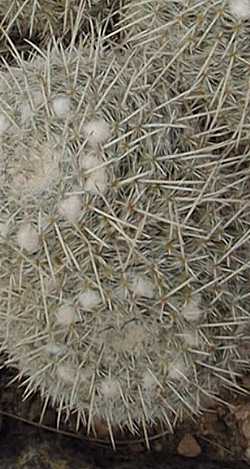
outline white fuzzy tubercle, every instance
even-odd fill
[[[69,115],[71,108],[71,100],[69,96],[63,95],[59,95],[54,98],[52,103],[52,107],[55,114],[58,118],[64,118],[68,116],[66,115]]]
[[[77,382],[85,383],[85,384],[90,382],[91,380],[91,373],[92,375],[91,369],[87,368],[82,368],[84,369],[77,368],[73,365],[71,365],[67,362],[62,362],[64,363],[59,364],[57,368],[57,375],[60,380],[64,383],[68,385],[72,385]]]
[[[182,357],[177,357],[176,359],[172,361],[173,362],[169,365],[168,372],[168,377],[169,379],[178,380],[176,381],[181,380],[186,376],[187,372],[187,367]]]
[[[29,254],[36,252],[40,247],[40,239],[39,235],[37,231],[32,225],[31,223],[26,223],[28,224],[23,224],[19,229],[17,235],[17,242],[20,248],[26,250]]]
[[[101,298],[98,292],[94,290],[90,289],[86,289],[85,291],[80,294],[78,299],[81,306],[84,310],[91,310],[97,307],[101,304]]]
[[[151,280],[141,275],[135,275],[132,281],[131,285],[131,289],[133,293],[136,297],[142,297],[150,299],[152,299],[154,296],[155,291],[154,286]]]
[[[58,208],[58,213],[71,223],[75,223],[78,222],[82,212],[82,202],[81,197],[76,195],[72,195],[65,199],[60,202]]]
[[[64,304],[59,307],[59,308],[56,313],[56,320],[57,324],[58,324],[65,327],[69,326],[78,320],[78,316],[73,306],[69,304]]]
[[[77,376],[77,372],[76,371],[73,367],[68,364],[64,363],[60,363],[57,368],[57,372],[58,378],[59,378],[66,384],[72,384],[74,383]]]
[[[181,313],[186,320],[191,322],[194,321],[198,321],[202,318],[203,312],[200,306],[200,297],[198,296],[190,300],[186,305],[185,304],[182,308]]]
[[[101,158],[98,154],[93,151],[82,154],[80,162],[80,166],[86,173],[86,179],[84,187],[85,190],[93,194],[104,193],[107,191],[108,185],[108,177],[106,168],[102,165],[103,163]]]
[[[35,141],[32,142],[29,148],[20,156],[20,149],[17,145],[15,152],[15,159],[13,159],[12,167],[11,171],[13,179],[13,190],[23,197],[31,194],[36,195],[43,193],[41,192],[49,191],[52,186],[58,179],[60,174],[59,167],[59,162],[62,156],[53,138],[52,142],[46,142],[42,143]]]
[[[250,19],[250,0],[229,0],[229,7],[232,15],[233,15],[239,19],[245,20]]]
[[[92,194],[99,194],[99,193],[103,194],[107,191],[108,181],[107,174],[104,168],[100,168],[100,169],[93,172],[87,179],[85,184],[84,189]]]
[[[185,344],[189,347],[194,348],[198,347],[199,343],[198,333],[195,329],[194,331],[188,330],[184,330],[184,331],[181,335],[183,339]]]
[[[146,371],[143,376],[143,390],[144,388],[146,392],[153,392],[155,389],[157,385],[156,379],[153,376],[149,371]]]
[[[125,327],[123,340],[121,343],[122,346],[121,351],[124,351],[130,353],[134,353],[143,349],[145,341],[147,340],[147,336],[145,330],[145,328],[140,324],[135,324],[132,322]]]
[[[58,345],[54,343],[50,342],[52,343],[48,343],[45,348],[47,354],[51,356],[63,356],[66,350],[66,347],[62,345]]]
[[[88,142],[91,146],[96,146],[96,145],[105,143],[110,137],[111,135],[110,127],[108,123],[103,119],[95,119],[85,124],[83,128],[83,132]]]
[[[103,395],[104,399],[110,400],[108,399],[113,399],[119,396],[119,383],[118,381],[108,377],[101,382],[100,387],[101,394]]]

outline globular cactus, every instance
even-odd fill
[[[122,34],[124,42],[134,47],[144,45],[145,54],[151,57],[155,54],[155,62],[163,65],[157,80],[161,80],[167,74],[172,77],[173,85],[180,97],[178,102],[185,107],[192,106],[192,123],[197,119],[203,122],[195,141],[205,146],[211,142],[225,141],[238,143],[248,137],[249,121],[249,69],[250,11],[249,0],[209,0],[205,1],[195,0],[145,0],[139,1],[131,0],[126,2],[121,10],[121,19],[117,26],[117,33]]]
[[[186,147],[182,140],[191,115],[181,115],[179,105],[167,103],[176,97],[166,75],[161,82],[157,81],[158,71],[144,55],[144,49],[106,49],[104,41],[77,50],[71,47],[66,51],[57,43],[25,62],[19,55],[17,66],[2,71],[1,92],[1,174],[0,312],[2,348],[8,351],[11,363],[15,365],[26,386],[25,397],[38,388],[45,399],[44,410],[50,398],[58,408],[58,424],[63,410],[77,412],[77,427],[83,422],[91,431],[97,419],[107,421],[112,441],[114,427],[127,428],[133,433],[142,427],[146,440],[148,427],[160,421],[171,429],[178,417],[202,411],[203,398],[216,396],[222,386],[237,388],[237,377],[249,363],[244,344],[245,329],[249,323],[250,244],[249,239],[249,163],[244,155],[208,149]]]

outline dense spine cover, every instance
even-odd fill
[[[155,14],[150,10],[154,3],[148,1],[128,2],[118,25],[119,44],[108,47],[116,32],[67,49],[54,40],[45,50],[35,51],[26,62],[15,49],[16,67],[5,66],[1,73],[0,116],[1,188],[0,241],[1,334],[3,343],[21,376],[25,376],[26,395],[39,388],[47,405],[49,397],[59,408],[59,420],[63,409],[77,411],[78,419],[91,428],[97,418],[106,420],[112,435],[112,427],[126,427],[133,433],[142,425],[146,437],[147,426],[162,421],[171,429],[177,418],[201,412],[206,397],[215,396],[223,386],[238,388],[237,378],[248,365],[247,341],[249,320],[250,247],[249,162],[246,133],[249,116],[247,95],[242,96],[244,113],[222,113],[223,107],[239,99],[247,80],[243,72],[241,87],[224,96],[228,79],[233,85],[240,66],[245,67],[245,34],[249,38],[248,25],[233,20],[227,5],[217,19],[219,2],[207,2],[154,1]],[[227,60],[230,49],[236,42],[242,53],[230,68]],[[203,72],[199,73],[203,55],[209,58]],[[204,95],[197,95],[200,85],[209,87]],[[239,33],[228,32],[227,24],[239,28]],[[140,8],[153,20],[143,22]],[[223,55],[221,48],[223,40],[228,42]],[[216,82],[217,95],[210,86]],[[223,34],[218,40],[218,26]],[[240,118],[241,126],[232,123]]]

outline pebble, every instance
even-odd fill
[[[250,389],[250,377],[248,374],[246,377],[245,375],[242,379],[242,383],[245,388]]]
[[[179,443],[177,449],[178,454],[185,457],[195,458],[201,454],[201,448],[197,441],[196,440],[192,435],[187,433],[182,439]]]
[[[152,447],[153,445],[153,450],[157,452],[161,452],[163,449],[163,441],[161,440],[156,440],[155,442],[154,440]]]
[[[108,424],[104,421],[100,419],[96,418],[95,417],[94,424],[95,431],[96,433],[98,438],[107,437],[109,436],[109,431]]]
[[[246,418],[248,419],[245,419],[242,425],[242,432],[246,439],[249,440],[250,440],[250,417]]]
[[[243,421],[246,419],[250,417],[250,404],[249,402],[245,402],[247,403],[237,405],[233,410],[234,415],[237,421]]]
[[[248,460],[250,460],[250,447],[248,447],[245,452],[245,455]]]
[[[201,419],[201,431],[203,435],[209,435],[209,434],[213,435],[216,431],[217,426],[218,422],[218,417],[216,413],[208,413],[208,412],[204,414]]]

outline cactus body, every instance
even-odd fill
[[[156,53],[150,61],[144,44],[134,50],[123,48],[107,52],[100,42],[93,47],[65,50],[57,44],[25,62],[19,57],[18,67],[2,71],[1,98],[1,149],[0,288],[1,334],[3,345],[26,382],[26,395],[39,388],[47,404],[49,397],[60,410],[77,411],[79,421],[92,427],[96,419],[105,419],[112,433],[112,426],[125,427],[134,433],[141,425],[147,434],[147,426],[161,421],[171,428],[177,417],[199,413],[204,397],[215,396],[221,386],[237,388],[237,378],[249,361],[245,345],[245,329],[249,322],[250,239],[249,166],[247,155],[215,145],[210,141],[186,144],[186,135],[192,115],[166,73],[160,81]]]
[[[123,35],[124,43],[128,43],[134,47],[144,45],[145,54],[158,56],[158,62],[163,64],[159,79],[167,75],[171,77],[174,86],[180,96],[178,103],[184,106],[192,106],[194,123],[197,115],[203,118],[203,128],[197,138],[204,146],[209,142],[217,140],[236,140],[238,144],[248,138],[249,120],[249,80],[248,76],[250,28],[249,2],[242,0],[235,2],[226,1],[174,0],[148,0],[136,1],[132,0],[125,3],[121,13],[121,19],[116,30]]]

